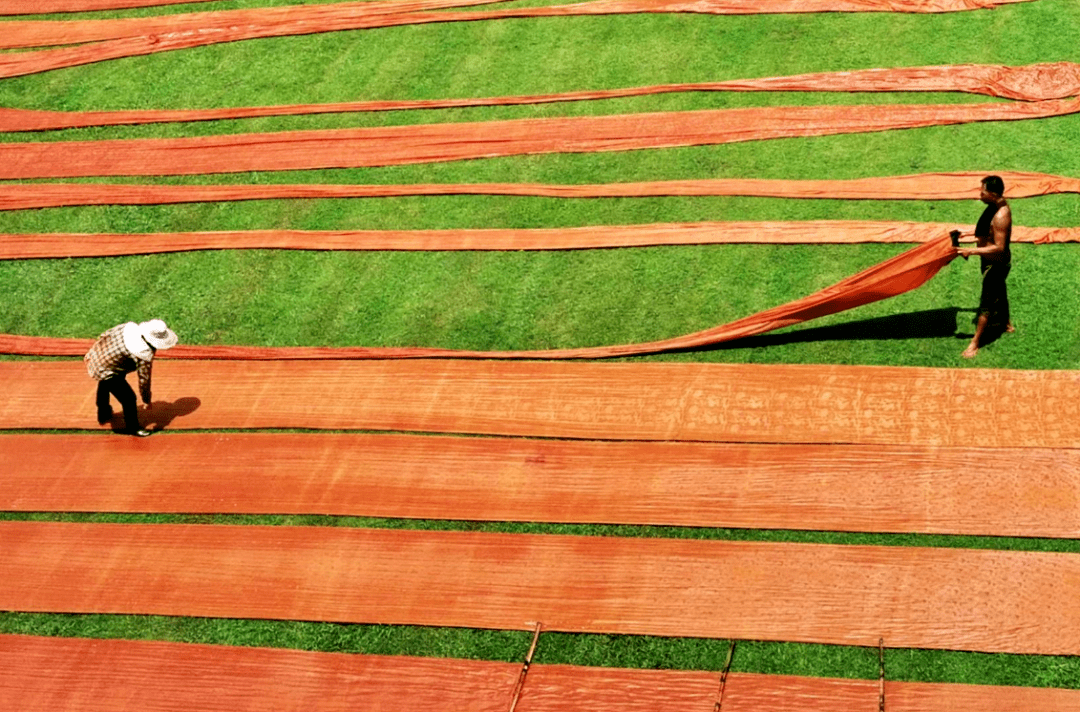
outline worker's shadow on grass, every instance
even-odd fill
[[[195,411],[202,404],[198,397],[183,397],[172,402],[160,401],[154,401],[140,412],[140,419],[143,427],[149,430],[158,431],[165,429],[175,418],[185,416]]]
[[[781,334],[771,334],[749,337],[719,344],[699,350],[717,350],[751,348],[797,343],[825,341],[925,339],[957,337],[957,314],[963,310],[956,307],[943,308],[881,317],[822,327],[814,327]]]

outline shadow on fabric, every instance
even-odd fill
[[[140,413],[140,419],[144,428],[155,431],[163,430],[176,418],[190,414],[200,407],[202,401],[195,397],[183,397],[172,402],[160,401],[154,401]]]

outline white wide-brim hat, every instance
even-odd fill
[[[176,334],[168,328],[163,320],[157,319],[153,319],[139,324],[139,329],[142,336],[147,342],[156,349],[166,349],[170,348],[178,343],[178,338]]]

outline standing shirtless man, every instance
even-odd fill
[[[958,249],[958,254],[966,259],[970,256],[980,256],[982,276],[982,285],[979,308],[974,336],[961,356],[972,359],[978,352],[980,341],[988,325],[1010,333],[1015,331],[1010,319],[1006,280],[1011,268],[1011,252],[1010,247],[1012,224],[1011,210],[1003,195],[1005,186],[999,176],[988,176],[981,181],[980,200],[987,205],[979,219],[974,232],[978,247]]]

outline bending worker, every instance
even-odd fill
[[[1011,251],[1010,247],[1012,224],[1011,210],[1003,195],[1005,186],[999,176],[988,176],[981,181],[980,200],[987,205],[978,221],[974,232],[977,242],[976,248],[960,248],[957,254],[966,259],[970,256],[980,256],[982,276],[982,287],[974,336],[961,356],[972,359],[978,352],[981,340],[988,325],[995,329],[1010,333],[1015,331],[1010,319],[1006,280],[1011,268]]]
[[[160,318],[140,323],[128,322],[114,327],[101,334],[84,358],[88,374],[98,381],[96,401],[98,422],[103,425],[111,421],[113,413],[109,398],[111,393],[122,405],[125,426],[120,432],[142,437],[152,434],[140,426],[135,393],[126,380],[126,374],[137,370],[140,392],[144,404],[149,405],[151,401],[151,381],[152,361],[157,350],[170,348],[178,342],[177,336]]]

